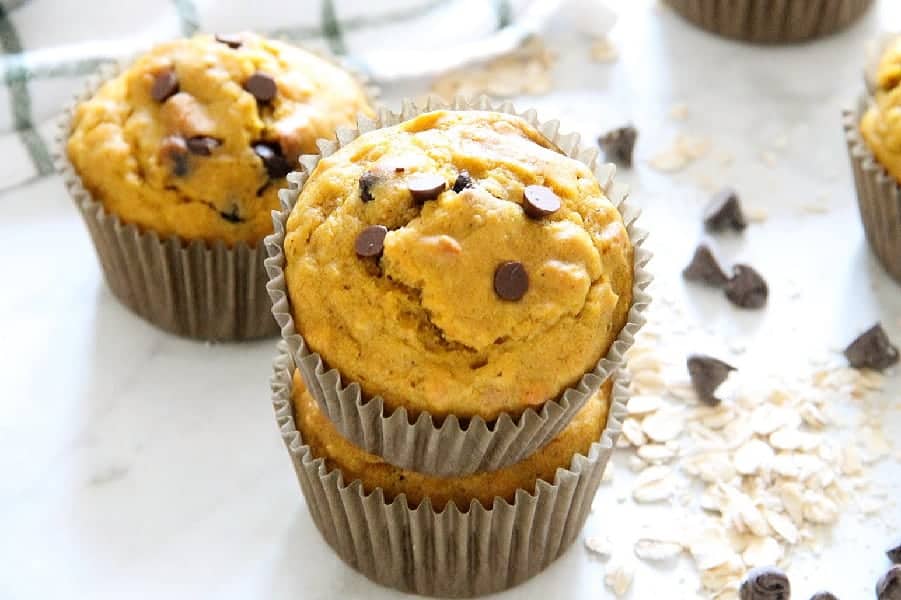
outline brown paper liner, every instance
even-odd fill
[[[518,114],[510,103],[493,105],[485,97],[470,101],[458,97],[451,106],[430,98],[423,107],[407,101],[400,113],[382,112],[376,121],[360,121],[358,131],[339,130],[337,142],[320,141],[321,155],[301,157],[301,171],[289,175],[290,188],[281,192],[282,212],[273,214],[275,232],[265,240],[270,255],[265,264],[270,277],[268,289],[273,301],[272,311],[311,393],[342,435],[359,447],[399,467],[439,476],[469,474],[480,471],[493,471],[517,462],[541,448],[558,434],[603,382],[624,362],[624,354],[645,321],[643,313],[651,299],[645,291],[652,278],[644,267],[652,255],[641,246],[647,234],[634,224],[639,212],[626,204],[627,187],[613,181],[615,166],[599,164],[596,149],[581,149],[578,134],[561,135],[556,121],[540,123],[534,110]],[[438,108],[458,110],[492,110],[521,116],[535,126],[565,154],[586,164],[593,170],[606,193],[622,215],[631,241],[635,247],[633,301],[627,322],[605,357],[572,388],[567,389],[559,398],[547,401],[538,409],[530,408],[515,417],[505,413],[490,423],[479,417],[464,419],[451,415],[440,422],[424,410],[414,421],[403,407],[388,413],[382,398],[364,399],[359,384],[352,382],[345,386],[337,369],[328,369],[319,354],[311,351],[295,328],[285,284],[283,248],[286,222],[305,181],[323,155],[327,157],[365,132],[392,125]]]
[[[488,510],[477,501],[462,510],[452,503],[437,513],[428,499],[412,509],[403,494],[388,503],[380,487],[366,494],[359,480],[346,482],[340,469],[329,469],[323,459],[314,457],[295,426],[291,376],[294,364],[283,341],[274,364],[272,388],[276,418],[312,518],[324,539],[346,563],[378,583],[408,592],[443,597],[468,597],[495,592],[512,587],[539,573],[568,548],[582,528],[626,414],[627,388],[621,372],[617,372],[606,426],[599,440],[592,445],[587,455],[575,455],[568,469],[558,469],[553,484],[539,480],[534,491],[518,489],[512,503],[498,497]]]
[[[725,37],[763,44],[799,42],[816,38],[841,30],[859,18],[871,4],[873,0],[665,0],[674,10],[687,20],[706,30]]]
[[[231,247],[221,242],[210,243],[173,236],[162,238],[155,232],[122,222],[117,215],[111,213],[87,191],[68,158],[66,147],[76,106],[94,95],[103,83],[117,75],[130,64],[130,60],[116,65],[106,65],[90,78],[85,88],[64,111],[56,137],[56,161],[66,186],[89,231],[107,284],[115,297],[136,314],[165,331],[189,338],[223,341],[245,340],[276,335],[280,328],[271,316],[271,303],[266,290],[267,277],[264,263],[266,252],[262,242],[252,246],[242,242]],[[374,101],[378,93],[361,74],[351,71]]]
[[[890,276],[901,284],[901,186],[877,160],[864,141],[859,130],[859,123],[870,102],[869,96],[864,95],[859,99],[856,109],[843,111],[843,123],[849,156],[854,176],[860,214],[866,236],[870,246]]]

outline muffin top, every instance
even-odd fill
[[[515,413],[557,397],[566,387],[574,384],[603,357],[626,321],[631,301],[633,250],[620,215],[586,165],[565,156],[525,120],[504,114],[475,111],[433,111],[395,126],[366,133],[332,155],[322,159],[307,181],[289,218],[285,243],[287,285],[296,326],[312,348],[349,381],[359,382],[365,396],[381,395],[390,409],[404,405],[414,416],[423,410],[440,417],[450,414],[494,420],[501,412]]]
[[[364,89],[353,77],[335,65],[299,48],[246,33],[233,36],[200,36],[164,43],[137,59],[129,68],[102,86],[93,97],[77,106],[67,147],[68,156],[88,192],[122,220],[165,236],[173,234],[190,239],[253,244],[272,231],[271,210],[278,208],[277,192],[301,153],[316,152],[315,140],[332,136],[336,127],[354,124],[358,113],[373,114]]]
[[[880,60],[876,76],[875,102],[863,115],[860,126],[862,136],[879,161],[897,180],[901,183],[901,84],[901,36],[887,47]]]
[[[304,444],[309,445],[315,458],[324,458],[329,468],[339,468],[343,474],[345,485],[359,478],[367,494],[380,487],[389,502],[403,493],[411,506],[415,507],[428,497],[434,509],[441,511],[449,501],[464,509],[475,499],[489,509],[497,496],[512,502],[517,489],[524,489],[532,493],[539,479],[552,483],[558,468],[568,469],[575,454],[587,455],[592,443],[598,441],[606,425],[613,381],[608,380],[586,403],[560,433],[541,449],[520,462],[492,472],[482,472],[460,477],[441,477],[424,474],[391,465],[378,456],[366,452],[343,438],[304,386],[299,373],[295,371],[293,396],[295,422]]]

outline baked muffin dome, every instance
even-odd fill
[[[564,429],[544,447],[524,460],[499,470],[458,477],[436,477],[400,468],[383,461],[381,457],[365,452],[342,437],[305,388],[299,372],[295,371],[293,379],[294,418],[304,444],[309,445],[315,458],[324,458],[328,467],[342,471],[346,484],[359,478],[367,494],[377,488],[384,490],[386,500],[390,502],[397,496],[404,493],[409,504],[414,507],[429,497],[434,510],[441,511],[448,502],[453,502],[463,511],[475,500],[487,508],[491,507],[496,496],[512,502],[516,491],[521,488],[533,494],[538,479],[552,483],[558,468],[568,469],[575,454],[587,455],[592,444],[599,440],[606,425],[613,380],[608,380],[586,403]]]
[[[500,113],[476,111],[434,111],[395,126],[366,133],[332,155],[322,159],[305,184],[286,226],[285,277],[296,326],[310,347],[349,381],[359,382],[365,396],[382,395],[389,410],[403,406],[414,416],[424,410],[438,417],[450,414],[494,420],[502,411],[516,414],[554,398],[575,383],[603,357],[627,320],[633,280],[633,250],[621,217],[586,165],[565,156],[525,120]]]
[[[879,162],[901,184],[901,37],[886,48],[880,60],[876,78],[875,102],[865,113],[861,120],[860,129],[864,140]]]
[[[104,84],[92,98],[77,107],[67,145],[69,159],[91,195],[124,221],[165,236],[174,234],[189,239],[255,244],[272,230],[271,210],[278,208],[277,192],[301,153],[316,152],[316,139],[332,137],[336,127],[355,124],[358,113],[373,114],[364,89],[353,77],[334,64],[297,47],[248,33],[226,37],[200,35],[159,45],[136,60],[128,69]]]

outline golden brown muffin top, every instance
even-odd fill
[[[332,63],[299,48],[246,33],[225,38],[202,35],[161,44],[145,54],[76,108],[66,152],[88,191],[121,219],[164,235],[176,234],[185,238],[255,243],[272,230],[270,211],[278,208],[277,192],[300,153],[316,152],[316,139],[332,137],[336,127],[354,125],[358,113],[372,114],[365,91],[353,77]]]
[[[866,112],[861,121],[861,132],[867,144],[874,153],[879,162],[901,183],[901,36],[887,47],[881,57],[876,76],[875,102]]]
[[[307,181],[288,220],[285,247],[287,284],[296,325],[311,347],[350,381],[359,382],[367,396],[381,395],[389,408],[405,407],[413,414],[480,416],[490,421],[504,411],[517,413],[556,397],[568,386],[573,385],[603,357],[624,324],[632,300],[633,250],[621,217],[587,166],[564,155],[522,118],[499,113],[472,111],[438,111],[424,114],[399,125],[369,132],[320,162]]]

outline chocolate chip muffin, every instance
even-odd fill
[[[257,243],[272,230],[270,211],[278,208],[277,193],[301,153],[316,152],[316,139],[331,137],[337,127],[354,124],[358,113],[372,115],[365,91],[353,77],[334,64],[297,47],[245,33],[233,36],[199,36],[158,45],[76,108],[66,149],[70,161],[90,194],[123,221],[164,236],[176,235],[189,240]]]
[[[860,131],[867,145],[879,162],[897,182],[901,182],[901,36],[887,46],[880,59],[876,77],[875,101],[865,113],[860,122]]]
[[[536,481],[542,480],[552,483],[558,468],[568,468],[575,454],[587,454],[592,443],[598,441],[606,424],[610,403],[612,380],[608,380],[585,404],[563,431],[539,451],[517,463],[499,470],[456,477],[436,477],[397,467],[386,462],[382,458],[359,449],[340,435],[305,387],[299,372],[295,371],[293,379],[293,391],[295,423],[305,444],[309,445],[316,458],[324,458],[329,468],[341,470],[346,483],[359,479],[367,493],[379,487],[384,491],[386,501],[390,502],[397,496],[404,494],[410,506],[415,507],[428,497],[434,510],[440,511],[451,501],[464,511],[474,499],[489,509],[495,498],[499,497],[511,502],[518,488],[534,492]]]
[[[309,346],[349,381],[359,383],[365,396],[382,396],[388,409],[403,407],[412,415],[496,418],[502,413],[517,414],[555,398],[594,367],[606,353],[626,322],[632,299],[633,250],[622,219],[587,166],[564,155],[524,119],[506,114],[480,111],[434,111],[394,126],[366,133],[320,162],[305,184],[287,222],[285,242],[285,279],[295,324]]]

